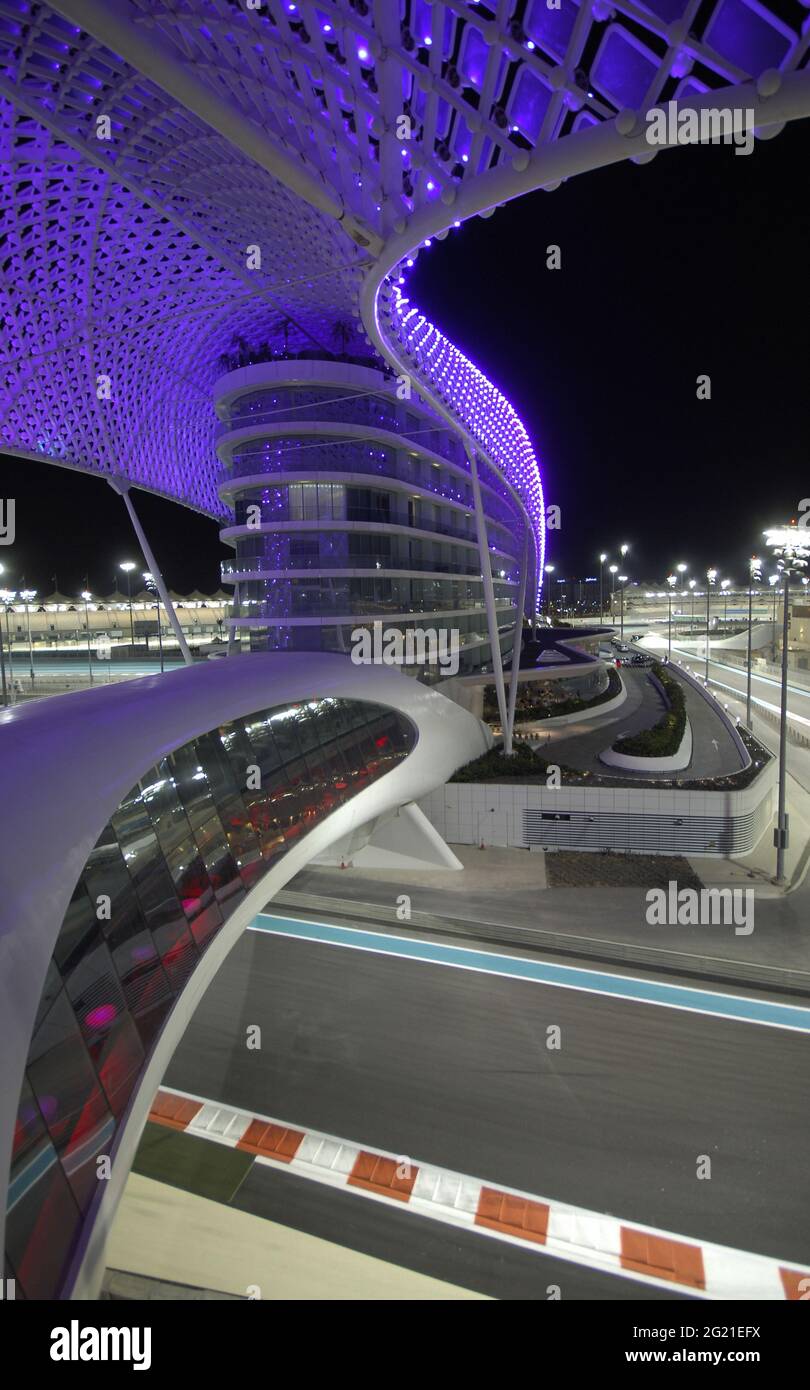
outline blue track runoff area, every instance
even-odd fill
[[[380,933],[369,930],[262,914],[258,915],[249,929],[311,942],[403,958],[422,963],[474,971],[555,987],[589,992],[625,1000],[794,1031],[810,1032],[810,1009],[802,1007],[595,970],[540,961],[478,949]]]

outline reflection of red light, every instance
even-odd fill
[[[343,790],[347,788],[347,782],[343,781],[335,781],[335,787],[339,790]]]
[[[117,1011],[114,1005],[110,1004],[104,1004],[97,1007],[88,1012],[85,1018],[86,1024],[93,1028],[103,1027],[108,1025],[117,1017]]]
[[[381,736],[375,739],[375,744],[378,748],[382,748],[386,746],[389,741],[388,736]]]

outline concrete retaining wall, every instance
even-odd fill
[[[452,783],[440,788],[419,803],[440,834],[450,843],[598,850],[609,849],[667,854],[741,855],[753,849],[772,820],[776,765],[773,759],[751,785],[740,791],[694,791],[674,789],[575,787],[498,783]]]

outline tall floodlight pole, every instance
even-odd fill
[[[92,685],[94,681],[92,667],[91,649],[89,619],[89,603],[92,595],[88,589],[82,591],[81,596],[84,601],[87,643],[88,671],[90,684]]]
[[[672,595],[674,586],[677,582],[677,578],[676,574],[672,573],[667,576],[668,592],[667,590],[668,604],[668,659],[671,660],[672,630]]]
[[[135,645],[134,632],[134,626],[132,600],[131,589],[131,573],[136,567],[134,562],[127,561],[119,563],[119,568],[125,572],[127,577],[129,611],[130,619],[131,639],[131,643],[133,650],[133,658]]]
[[[0,621],[0,675],[2,679],[2,698],[4,707],[8,706],[8,691],[6,675],[5,658],[2,629],[2,624]],[[5,567],[0,563],[0,574],[5,573]],[[1,600],[7,591],[0,591],[0,598]],[[6,609],[6,615],[8,610]]]
[[[32,689],[35,681],[35,675],[33,663],[33,648],[31,626],[31,615],[30,606],[33,600],[37,595],[37,590],[32,590],[24,589],[20,591],[20,597],[25,604],[27,621],[27,632],[29,651],[29,671]]]
[[[681,585],[684,581],[683,577],[687,571],[688,567],[686,563],[680,563],[675,567],[676,575],[680,577]]]
[[[774,830],[774,843],[777,853],[775,883],[785,883],[784,861],[789,839],[788,816],[786,810],[787,689],[788,679],[789,595],[791,577],[799,578],[803,569],[807,568],[807,557],[810,550],[810,541],[797,526],[784,526],[770,529],[764,533],[767,543],[778,558],[778,566],[783,579],[783,609],[782,642],[778,797],[777,824]]]
[[[707,572],[706,609],[706,622],[707,626],[706,639],[705,668],[705,679],[708,683],[709,675],[710,645],[709,633],[710,629],[710,600],[711,586],[716,582],[717,576],[717,570],[711,567]]]
[[[599,583],[600,605],[600,626],[604,625],[604,564],[607,558],[606,553],[600,553],[600,574]]]
[[[618,576],[621,587],[620,590],[620,639],[622,643],[624,639],[624,590],[628,577],[627,575],[620,575]]]
[[[614,619],[614,607],[615,585],[615,577],[618,571],[618,566],[614,564],[609,567],[609,571],[611,576],[610,595],[610,621],[612,626]]]
[[[545,600],[544,605],[546,616],[550,618],[550,590],[551,580],[547,579],[545,586]],[[554,573],[555,565],[546,565],[544,568],[545,575],[549,576]]]
[[[752,731],[752,712],[751,708],[752,696],[752,609],[753,585],[755,578],[758,582],[761,578],[760,562],[758,557],[752,557],[749,561],[748,610],[747,668],[746,707],[746,725]]]
[[[12,643],[9,620],[10,607],[17,596],[16,591],[4,589],[0,591],[0,599],[3,603],[5,614],[6,643],[8,647],[9,670],[8,675],[8,699],[4,702],[10,704],[15,703],[14,696],[14,676]],[[4,688],[4,698],[7,693]]]
[[[160,598],[154,578],[150,571],[144,571],[143,577],[147,590],[155,594],[156,599],[157,621],[158,629],[160,664],[161,673],[164,673],[164,656],[162,638],[162,632],[160,606]]]
[[[777,573],[768,577],[772,592],[772,622],[775,630],[776,618],[776,611],[777,589],[779,577]],[[774,655],[776,644],[776,634],[774,629],[773,637]]]
[[[630,547],[626,542],[620,546],[621,566],[623,569],[626,556]],[[621,598],[622,610],[622,627],[621,640],[623,640],[623,594]],[[626,584],[626,576],[624,581]]]
[[[724,626],[727,626],[727,614],[728,592],[732,581],[729,579],[724,579],[721,583],[721,589],[724,595]]]
[[[690,630],[690,640],[694,633],[694,629],[695,615],[694,608],[695,590],[697,582],[695,579],[689,581],[688,586],[691,593],[691,607]]]

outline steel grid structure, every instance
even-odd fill
[[[713,103],[750,109],[763,135],[810,111],[809,23],[800,0],[627,0],[372,0],[61,0],[0,0],[0,132],[4,193],[0,224],[3,335],[0,440],[11,451],[128,479],[227,521],[230,513],[217,494],[212,388],[233,339],[283,341],[288,351],[363,353],[365,336],[394,369],[412,374],[420,394],[504,475],[522,497],[535,533],[534,578],[539,588],[543,565],[543,501],[539,470],[526,432],[505,397],[405,299],[400,284],[417,248],[468,218],[534,188],[550,189],[572,174],[622,159],[649,160],[643,112],[671,100],[699,108]]]

